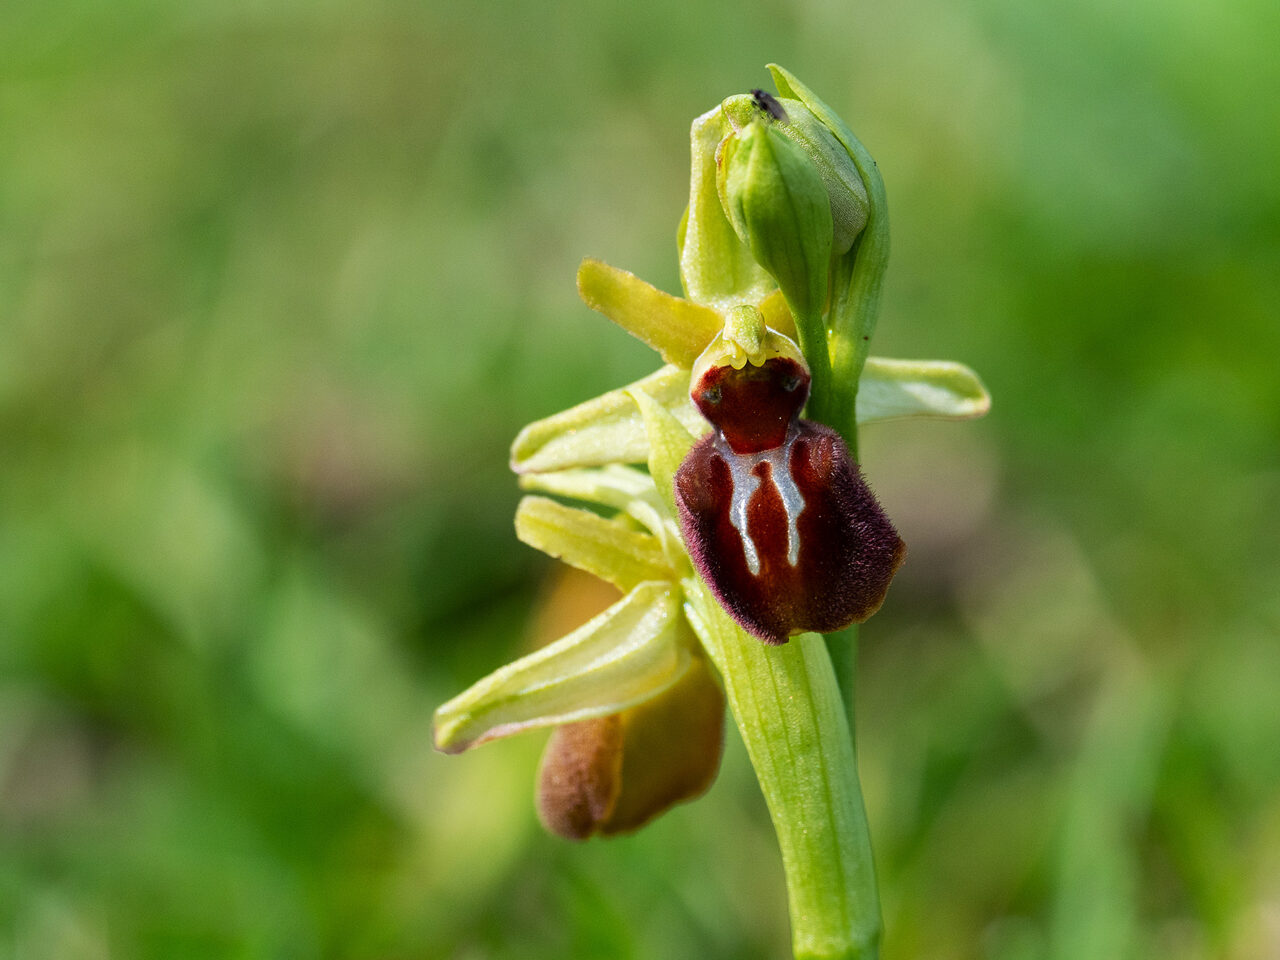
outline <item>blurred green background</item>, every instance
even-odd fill
[[[1280,259],[1280,7],[1272,0],[832,3],[529,3],[19,0],[0,5],[0,958],[783,958],[789,943],[781,871],[767,816],[735,732],[715,788],[631,838],[576,846],[543,835],[532,812],[538,733],[446,759],[429,748],[432,708],[525,648],[552,569],[514,539],[506,446],[520,425],[650,371],[655,357],[575,300],[577,261],[593,254],[678,291],[673,234],[687,191],[687,124],[726,95],[767,84],[766,61],[785,63],[842,113],[877,157],[889,187],[895,248],[876,352],[970,362],[993,391],[994,413],[978,424],[883,424],[863,434],[866,470],[912,550],[882,612],[863,632],[859,743],[888,924],[885,958],[1131,958],[1270,960],[1280,955]]]

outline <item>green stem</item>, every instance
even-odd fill
[[[858,644],[858,625],[855,624],[835,633],[826,635],[825,640],[835,676],[839,687],[852,742],[856,745],[855,705],[856,701],[856,664]]]
[[[826,423],[839,408],[840,399],[833,387],[835,380],[829,352],[824,348],[825,322],[820,313],[815,317],[795,316],[799,345],[810,367],[811,384],[807,412],[809,418]],[[843,432],[844,425],[836,422],[832,427]]]
[[[858,149],[849,148],[871,197],[867,225],[852,248],[836,265],[833,273],[834,295],[830,314],[831,330],[832,406],[843,419],[837,426],[850,442],[851,452],[856,452],[856,397],[859,380],[869,352],[870,339],[877,321],[884,275],[887,267],[889,248],[887,205],[883,183],[876,165],[859,142],[853,139]]]
[[[857,775],[856,759],[841,693],[822,636],[804,633],[781,646],[769,646],[744,633],[707,593],[701,583],[691,578],[683,585],[694,609],[694,623],[724,682],[727,699],[750,756],[777,833],[787,882],[794,953],[797,960],[876,960],[881,931],[880,909],[868,828]]]

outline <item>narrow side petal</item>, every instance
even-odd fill
[[[675,473],[696,439],[675,417],[653,398],[640,389],[629,391],[642,415],[650,449],[649,470],[659,494],[670,515],[675,517],[676,513],[672,484]]]
[[[569,722],[620,712],[661,692],[681,677],[689,664],[687,625],[679,610],[678,588],[669,582],[647,582],[633,589],[627,596],[577,630],[554,643],[496,671],[435,711],[435,746],[442,751],[455,754],[485,741],[536,727]]]
[[[963,364],[947,361],[905,360],[869,357],[859,384],[856,402],[857,423],[861,424],[899,418],[971,419],[983,416],[989,411],[991,401],[988,392],[974,371]]]
[[[665,293],[629,272],[588,257],[580,265],[577,278],[579,294],[585,303],[660,353],[665,362],[687,369],[721,328],[722,320],[715,310]]]
[[[518,538],[524,543],[611,583],[626,593],[645,581],[671,579],[676,575],[667,562],[660,542],[656,537],[629,528],[590,511],[566,506],[545,497],[525,496],[516,510],[515,527]]]
[[[699,435],[709,428],[689,398],[689,371],[669,365],[628,386],[612,391],[523,428],[512,443],[511,468],[521,474],[603,465],[609,463],[644,463],[648,457],[648,443],[643,421],[627,391],[641,389],[670,411],[687,429]]]

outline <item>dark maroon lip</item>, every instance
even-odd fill
[[[682,533],[695,567],[718,601],[745,630],[767,643],[783,643],[794,634],[807,631],[827,633],[866,619],[880,607],[890,582],[905,553],[905,546],[862,478],[842,438],[833,429],[798,417],[808,395],[810,377],[803,364],[789,357],[775,357],[759,365],[712,367],[700,376],[690,395],[714,429],[689,452],[676,474],[675,491]]]

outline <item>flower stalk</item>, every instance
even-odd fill
[[[697,583],[685,585],[694,613],[692,621],[725,683],[725,694],[759,781],[778,838],[787,884],[794,954],[798,960],[866,960],[877,956],[881,932],[881,916],[869,830],[861,794],[851,731],[845,719],[845,703],[822,636],[805,633],[782,647],[766,647],[743,633]]]
[[[859,783],[853,738],[846,717],[846,701],[821,634],[804,633],[777,647],[761,644],[730,617],[696,576],[682,579],[688,619],[721,676],[730,710],[745,744],[777,834],[787,885],[794,955],[799,960],[873,960],[878,956],[881,916],[870,836]],[[651,440],[649,468],[661,499],[669,505],[673,502],[672,477],[694,440],[659,403],[638,392],[635,396]]]

